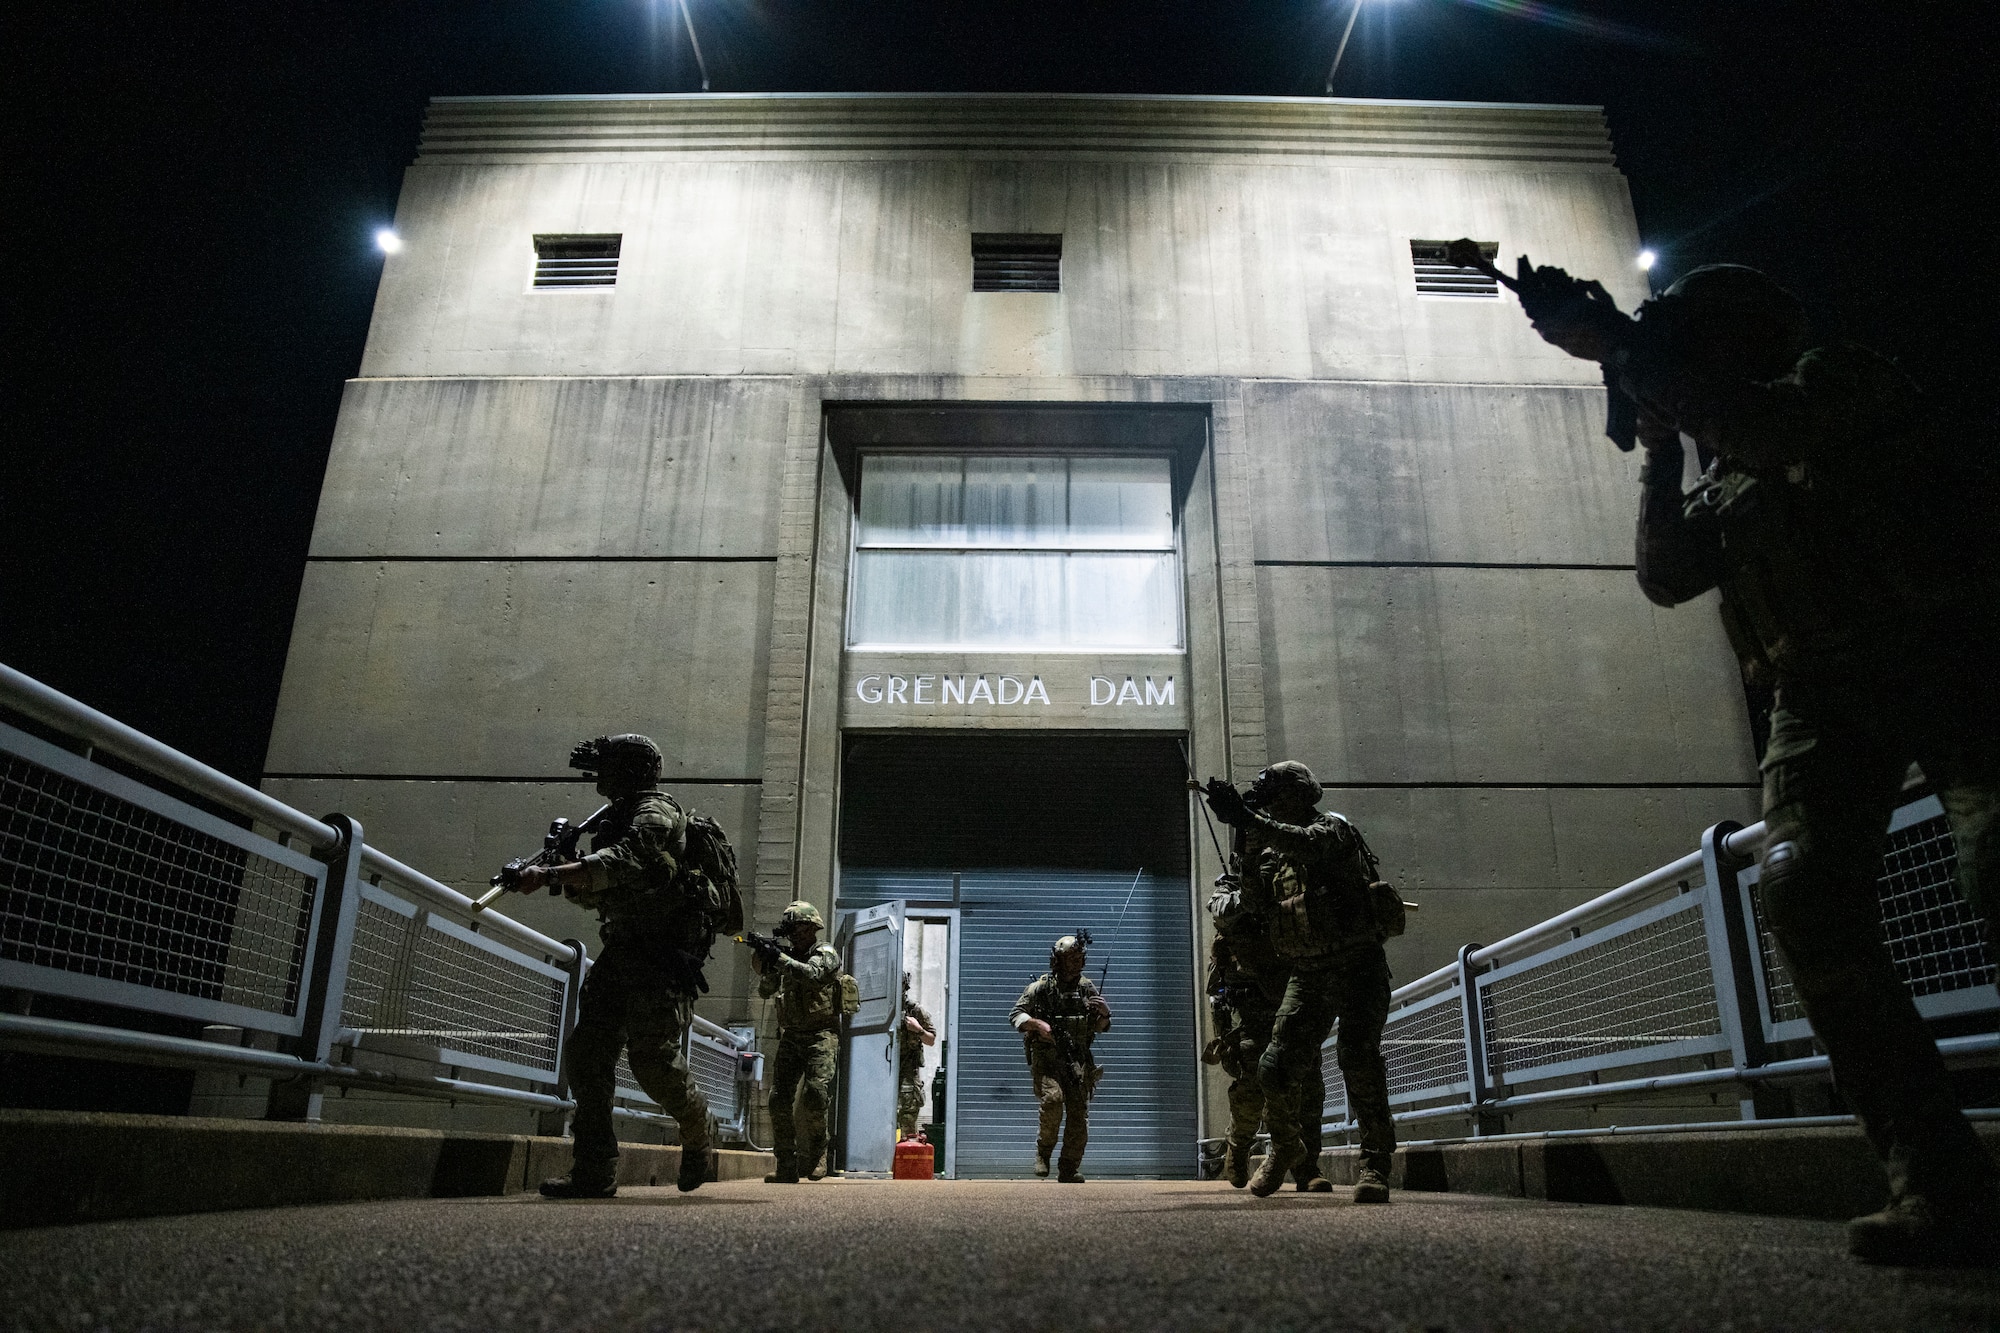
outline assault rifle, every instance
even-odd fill
[[[736,942],[750,948],[764,963],[768,969],[786,949],[786,940],[776,935],[767,935],[752,931],[746,931],[732,937]]]
[[[560,866],[575,861],[580,838],[597,827],[611,808],[608,803],[579,824],[564,818],[553,819],[545,836],[542,850],[531,857],[517,857],[510,860],[489,880],[490,891],[473,902],[473,911],[483,911],[506,892],[519,892],[522,872],[530,867]],[[552,896],[561,896],[560,886],[551,881],[549,889]]]
[[[1455,266],[1478,271],[1516,294],[1524,312],[1540,331],[1546,325],[1560,326],[1575,320],[1589,318],[1622,320],[1631,327],[1625,332],[1628,337],[1643,329],[1650,333],[1653,327],[1622,314],[1608,291],[1595,279],[1579,279],[1558,267],[1532,265],[1525,254],[1518,259],[1516,276],[1509,277],[1487,259],[1476,241],[1463,237],[1446,245],[1446,260]],[[1611,365],[1604,366],[1604,380],[1608,397],[1605,433],[1622,452],[1635,448],[1638,405],[1624,392]]]

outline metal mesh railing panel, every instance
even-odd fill
[[[364,896],[359,906],[346,993],[342,1009],[342,1026],[365,1036],[407,1037],[437,1047],[532,1068],[555,1078],[565,982],[428,925],[422,913],[413,919]]]
[[[411,1024],[431,1029],[422,1034],[454,1049],[556,1073],[564,983],[437,930],[425,930],[418,938],[411,974]]]
[[[1325,1088],[1325,1098],[1322,1123],[1341,1123],[1348,1118],[1348,1100],[1344,1076],[1338,1065],[1334,1043],[1330,1039],[1322,1051],[1322,1070]]]
[[[1596,1058],[1681,1041],[1716,1037],[1721,1031],[1702,916],[1699,910],[1681,910],[1479,988],[1491,1072],[1501,1076],[1576,1060]]]
[[[736,1076],[738,1061],[735,1055],[719,1051],[701,1041],[694,1041],[690,1043],[689,1060],[691,1075],[706,1097],[711,1117],[721,1122],[733,1123],[738,1119],[736,1102],[739,1084]]]
[[[1897,972],[1916,997],[1992,985],[1997,971],[1984,924],[1957,894],[1954,881],[1958,853],[1947,819],[1939,814],[1890,833],[1877,887],[1885,939]],[[1807,1016],[1764,917],[1759,884],[1752,884],[1752,901],[1773,1022],[1803,1020]]]
[[[1383,1050],[1391,1098],[1464,1084],[1468,1081],[1463,1015],[1459,1004],[1437,1003],[1414,1014],[1392,1015],[1384,1027]]]
[[[628,1052],[621,1049],[617,1062],[615,1084],[619,1096],[627,1100],[639,1101],[648,1106],[656,1105],[642,1090],[630,1065]]]
[[[287,1016],[297,1013],[317,884],[315,877],[16,755],[0,755],[0,958]]]
[[[411,990],[410,971],[418,922],[364,897],[358,905],[347,983],[342,1006],[341,1026],[361,1031],[395,1031],[407,1026],[403,1009]]]

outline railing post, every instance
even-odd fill
[[[1472,1136],[1477,1137],[1490,1132],[1504,1132],[1504,1124],[1492,1125],[1481,1109],[1488,1091],[1485,1026],[1474,979],[1477,971],[1470,962],[1471,953],[1484,946],[1477,944],[1465,944],[1457,954],[1457,969],[1461,992],[1462,1027],[1464,1037],[1469,1088],[1468,1098]]]
[[[567,1082],[566,1057],[568,1044],[576,1024],[580,1008],[580,991],[589,966],[586,946],[579,940],[572,937],[561,942],[574,951],[563,999],[555,1060],[556,1078],[551,1092],[558,1098],[568,1099],[570,1095]],[[553,1110],[539,1113],[537,1129],[538,1134],[549,1137],[563,1137],[570,1112]]]
[[[300,1001],[302,1027],[290,1053],[314,1063],[328,1060],[340,1022],[358,914],[360,864],[364,838],[361,823],[339,813],[325,816],[323,821],[340,832],[340,842],[318,855],[327,867],[324,897],[318,908],[318,929],[313,957],[307,959]],[[313,1077],[303,1076],[273,1082],[267,1097],[266,1119],[318,1121],[322,1117],[323,1095]]]
[[[1710,827],[1702,835],[1701,850],[1707,900],[1703,906],[1703,919],[1718,1011],[1723,1034],[1729,1042],[1733,1066],[1746,1071],[1768,1062],[1754,968],[1749,952],[1754,943],[1751,924],[1746,920],[1737,876],[1750,862],[1729,853],[1725,841],[1742,827],[1725,820]],[[1739,1099],[1739,1114],[1746,1121],[1760,1118],[1755,1090]]]

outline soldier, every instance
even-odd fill
[[[662,752],[645,736],[626,734],[582,742],[571,753],[569,765],[595,775],[597,791],[611,802],[594,827],[591,853],[565,865],[524,867],[514,887],[525,893],[558,886],[568,900],[598,911],[603,949],[582,985],[577,1025],[564,1049],[567,1078],[576,1106],[573,1121],[574,1159],[569,1176],[544,1182],[539,1192],[551,1198],[608,1198],[615,1195],[618,1152],[612,1110],[618,1055],[627,1049],[636,1081],[678,1123],[682,1154],[676,1185],[683,1193],[698,1188],[709,1175],[711,1145],[707,1103],[686,1065],[686,1041],[711,936],[703,907],[707,901],[681,865],[686,843],[686,816],[672,797],[657,789]]]
[[[1216,880],[1217,890],[1207,904],[1216,929],[1206,976],[1206,989],[1219,1032],[1213,1045],[1214,1059],[1231,1077],[1228,1093],[1231,1115],[1223,1177],[1239,1190],[1248,1184],[1250,1153],[1264,1113],[1264,1096],[1257,1066],[1270,1040],[1272,1027],[1290,972],[1271,947],[1268,919],[1244,907],[1237,876],[1227,873]],[[1301,1097],[1300,1128],[1306,1156],[1293,1169],[1298,1192],[1331,1192],[1332,1184],[1319,1173],[1325,1088],[1322,1069],[1316,1061],[1306,1076]]]
[[[768,956],[752,954],[752,967],[759,975],[759,996],[777,998],[779,1037],[769,1101],[777,1168],[766,1183],[798,1183],[802,1175],[814,1181],[825,1175],[826,1115],[838,1061],[838,1030],[841,1016],[839,956],[830,946],[817,942],[824,920],[811,902],[795,901],[786,907],[773,933],[787,943],[784,951]]]
[[[1948,435],[1927,425],[1915,385],[1889,361],[1854,345],[1814,346],[1799,302],[1757,270],[1727,264],[1694,270],[1628,319],[1600,289],[1522,259],[1518,281],[1523,307],[1545,340],[1600,364],[1646,453],[1637,539],[1638,582],[1651,601],[1669,607],[1719,587],[1724,626],[1749,683],[1775,689],[1763,774],[1762,907],[1838,1085],[1885,1165],[1891,1194],[1887,1208],[1849,1222],[1849,1251],[1870,1263],[1963,1265],[2000,1260],[2000,1199],[1994,1166],[1960,1111],[1941,1058],[1884,946],[1877,889],[1887,822],[1912,758],[1938,792],[1956,838],[1958,891],[1992,927],[2000,864],[2000,732],[1993,687],[1996,650],[1991,491],[1960,475]],[[1707,465],[1692,493],[1682,494],[1684,438]]]
[[[1088,1104],[1103,1073],[1091,1054],[1094,1037],[1111,1026],[1109,1005],[1083,973],[1089,936],[1080,932],[1058,938],[1051,947],[1049,971],[1029,983],[1010,1012],[1011,1025],[1022,1034],[1031,1078],[1040,1107],[1035,1176],[1047,1178],[1059,1128],[1062,1132],[1062,1150],[1058,1164],[1059,1183],[1083,1183],[1080,1166],[1088,1135]]]
[[[1258,1070],[1271,1146],[1249,1186],[1261,1197],[1279,1189],[1287,1172],[1305,1162],[1308,1091],[1320,1069],[1322,1045],[1338,1020],[1337,1057],[1361,1132],[1361,1161],[1352,1198],[1358,1203],[1386,1203],[1395,1139],[1380,1039],[1389,1006],[1389,972],[1382,942],[1387,932],[1377,913],[1373,867],[1359,832],[1343,817],[1316,809],[1323,790],[1304,764],[1286,761],[1263,769],[1247,794],[1216,778],[1204,788],[1212,812],[1244,834],[1244,900],[1252,911],[1268,915],[1271,948],[1291,969]]]
[[[937,1039],[936,1029],[928,1013],[910,997],[910,976],[906,972],[903,977],[903,1025],[899,1033],[899,1079],[898,1116],[899,1138],[907,1139],[915,1138],[924,1102],[922,1079],[925,1047],[934,1045]]]

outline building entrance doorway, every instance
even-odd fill
[[[854,922],[955,912],[956,947],[931,965],[947,967],[949,1027],[940,1044],[945,1106],[926,1105],[927,1120],[949,1129],[941,1158],[963,1177],[1024,1177],[1032,1172],[1037,1111],[1020,1040],[1007,1014],[1026,982],[1047,969],[1049,945],[1060,935],[1087,928],[1095,939],[1087,971],[1111,1000],[1115,1026],[1095,1046],[1106,1074],[1091,1108],[1087,1176],[1170,1179],[1194,1174],[1197,1131],[1196,986],[1188,854],[1189,808],[1177,738],[1167,735],[932,733],[849,734],[843,756],[837,910]]]

